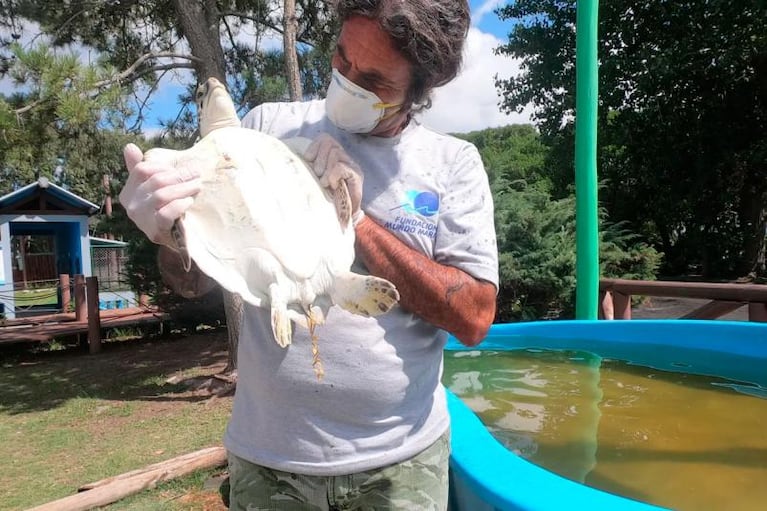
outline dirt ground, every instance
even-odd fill
[[[663,297],[647,297],[644,303],[632,309],[632,319],[666,319],[679,318],[686,314],[707,303],[710,300],[702,299],[681,298]],[[748,321],[748,306],[743,306],[736,310],[717,319],[720,320],[743,321]]]

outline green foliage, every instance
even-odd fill
[[[493,129],[482,130],[459,136],[472,142],[480,151],[488,173],[490,181],[494,182],[497,178],[502,178],[506,181],[524,180],[543,190],[550,190],[550,179],[544,170],[548,151],[535,127],[528,125],[512,125]]]
[[[490,176],[495,208],[495,221],[498,240],[500,279],[497,321],[507,321],[572,316],[574,308],[575,274],[575,201],[572,195],[557,200],[550,192],[551,182],[546,175],[546,164],[550,159],[550,149],[543,144],[537,132],[530,126],[510,126],[503,128],[486,130],[469,134],[465,137],[477,145]],[[600,272],[603,277],[654,279],[661,257],[658,252],[621,226],[608,221],[607,210],[600,209]]]
[[[496,188],[494,195],[496,202],[496,226],[498,237],[501,289],[499,293],[498,320],[505,321],[520,319],[528,320],[547,316],[551,312],[566,308],[575,284],[574,219],[574,205],[571,200],[553,201],[547,193],[528,186],[520,180],[504,190]]]
[[[26,50],[15,44],[11,46],[14,58],[7,75],[23,89],[7,99],[0,96],[0,195],[44,177],[96,203],[100,203],[104,196],[101,186],[102,175],[111,173],[122,166],[121,145],[133,138],[124,134],[119,123],[128,111],[118,87],[104,87],[103,94],[93,97],[92,92],[111,70],[93,65],[82,65],[74,55],[57,53],[42,44]]]
[[[627,221],[667,254],[664,270],[668,273],[699,271],[709,277],[728,277],[758,270],[758,259],[763,254],[767,196],[765,133],[767,129],[767,3],[760,1],[721,0],[701,1],[619,0],[600,4],[599,28],[600,90],[599,170],[607,185],[602,199],[615,221]],[[499,77],[497,84],[504,97],[503,106],[508,111],[533,103],[544,140],[552,146],[551,171],[556,197],[566,197],[572,182],[572,162],[575,67],[575,0],[518,0],[499,9],[500,18],[515,22],[507,43],[498,52],[523,59],[523,74],[514,78]]]

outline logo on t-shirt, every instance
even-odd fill
[[[439,209],[439,196],[433,192],[427,191],[420,192],[416,190],[410,190],[406,192],[406,202],[391,210],[401,208],[412,214],[418,214],[422,216],[429,217],[435,215]]]
[[[385,227],[392,231],[398,231],[435,238],[436,234],[436,224],[431,222],[428,218],[437,214],[439,210],[439,197],[435,192],[425,191],[410,190],[405,193],[406,198],[405,202],[391,209],[390,211],[403,210],[405,214],[397,215],[394,220],[385,222]]]

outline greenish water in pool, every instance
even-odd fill
[[[446,351],[443,383],[473,409],[495,437],[509,449],[540,466],[568,478],[605,491],[680,511],[721,510],[767,510],[767,393],[764,388],[746,386],[719,378],[664,371],[601,358],[591,353],[536,350],[486,351]]]

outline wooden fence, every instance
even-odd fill
[[[75,275],[71,280],[69,275],[64,274],[59,276],[64,312],[73,309],[72,313],[66,312],[21,318],[8,319],[0,322],[0,344],[37,341],[46,342],[58,336],[87,334],[89,353],[98,353],[101,349],[101,329],[151,323],[159,323],[162,329],[163,322],[169,320],[170,316],[149,305],[149,298],[144,295],[139,296],[138,302],[134,307],[101,311],[99,300],[99,283],[97,277],[86,277],[82,275]]]
[[[754,284],[706,283],[671,281],[641,281],[618,279],[602,279],[600,283],[600,319],[631,319],[631,296],[653,296],[708,299],[709,302],[682,317],[686,319],[714,319],[747,305],[748,309],[748,317],[750,321],[767,322],[767,285]]]

